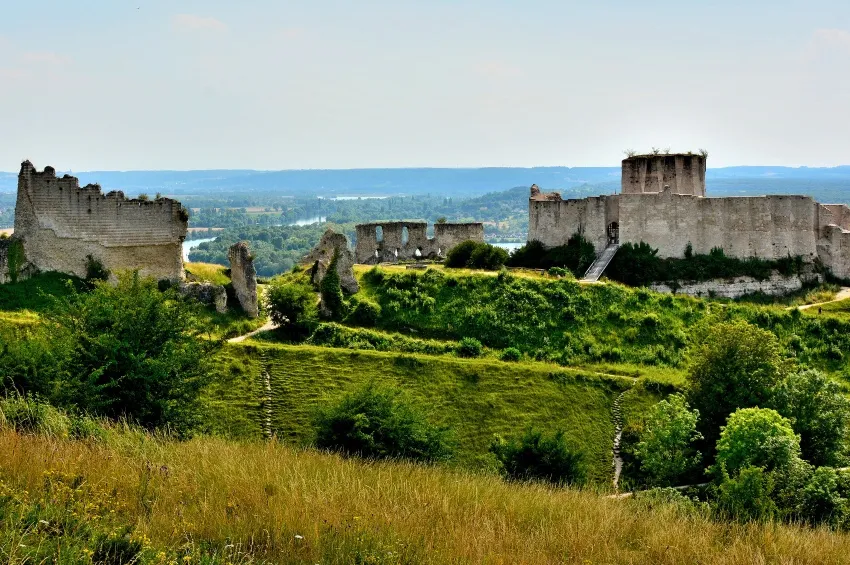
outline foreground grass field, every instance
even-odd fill
[[[182,443],[159,440],[131,431],[114,430],[101,442],[53,439],[0,429],[0,561],[13,565],[54,562],[83,564],[104,553],[98,544],[142,551],[135,563],[246,563],[348,564],[479,563],[512,564],[586,563],[729,564],[776,563],[813,564],[846,563],[850,542],[848,535],[787,525],[717,523],[698,512],[686,512],[661,504],[605,498],[594,493],[506,483],[496,477],[399,463],[370,463],[286,447],[276,442],[235,443],[209,437]]]
[[[321,347],[268,344],[235,344],[227,347],[221,357],[221,374],[215,388],[208,393],[207,402],[212,431],[223,435],[259,437],[268,407],[270,430],[280,439],[296,444],[308,442],[312,436],[311,415],[318,403],[333,401],[346,391],[371,381],[390,384],[403,391],[415,402],[430,412],[435,422],[453,428],[457,444],[456,464],[485,468],[493,466],[487,449],[496,434],[506,436],[521,434],[530,425],[549,431],[563,429],[571,443],[585,451],[589,478],[600,483],[608,482],[611,472],[611,449],[614,432],[612,408],[614,398],[633,383],[633,378],[617,376],[601,376],[586,370],[567,369],[541,363],[508,363],[491,360],[344,350]],[[269,375],[270,390],[266,391],[264,375]],[[265,404],[260,400],[267,396],[271,399]]]

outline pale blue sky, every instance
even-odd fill
[[[647,150],[653,146],[683,150],[708,149],[711,166],[747,164],[810,165],[850,164],[850,4],[847,0],[681,1],[426,0],[414,1],[219,1],[93,0],[4,2],[0,17],[0,170],[15,170],[23,158],[62,169],[321,168],[443,166],[617,165],[625,149]]]

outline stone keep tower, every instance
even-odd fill
[[[690,195],[704,197],[705,191],[706,158],[702,155],[686,154],[653,155],[630,156],[622,161],[622,176],[621,193],[626,194],[663,192],[665,186],[669,186],[674,194]]]

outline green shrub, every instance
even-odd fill
[[[86,281],[90,282],[97,281],[103,281],[108,279],[110,275],[109,270],[105,268],[103,262],[99,259],[91,255],[86,255]]]
[[[309,326],[318,316],[316,293],[308,284],[292,282],[279,278],[273,280],[266,290],[265,296],[271,319],[278,325],[294,328],[303,328]]]
[[[457,347],[457,354],[461,357],[473,358],[481,355],[483,348],[481,342],[474,338],[468,337],[464,337],[459,343]]]
[[[792,467],[800,458],[799,436],[795,435],[790,422],[774,410],[758,408],[744,408],[736,411],[730,416],[717,444],[716,469],[722,468],[734,477],[744,467],[758,467],[770,471],[785,471]]]
[[[661,258],[657,256],[658,251],[643,241],[637,244],[626,243],[621,246],[606,271],[608,278],[633,286],[647,285],[654,282],[672,282],[690,280],[696,281],[743,276],[749,276],[761,280],[769,278],[773,269],[786,276],[799,273],[803,266],[802,257],[788,257],[776,260],[768,260],[757,258],[740,259],[726,256],[722,248],[714,248],[707,254],[694,254],[690,243],[686,246],[684,259],[678,258]]]
[[[448,250],[445,261],[445,266],[451,268],[467,268],[493,270],[498,269],[505,264],[508,258],[507,250],[483,242],[465,241]]]
[[[634,454],[640,462],[642,469],[654,484],[669,486],[677,484],[682,478],[695,469],[702,456],[694,449],[693,443],[702,437],[696,430],[699,414],[698,410],[691,410],[682,394],[674,394],[654,405],[650,410],[640,436],[640,441],[634,449]]]
[[[350,312],[345,321],[350,324],[367,327],[374,327],[380,319],[381,313],[381,309],[379,305],[369,300],[362,299],[354,302]]]
[[[775,487],[775,481],[772,474],[759,467],[749,467],[741,469],[737,477],[733,478],[725,475],[719,487],[715,507],[721,517],[746,522],[750,521],[765,522],[771,520],[777,515],[779,510],[772,497]]]
[[[440,461],[449,459],[453,453],[448,429],[431,424],[425,414],[416,408],[395,389],[370,383],[344,396],[339,400],[320,409],[314,419],[317,447],[366,458],[394,458],[421,461]]]
[[[838,475],[835,469],[828,467],[820,467],[815,469],[807,483],[800,493],[800,500],[796,509],[798,515],[807,522],[813,525],[828,524],[832,526],[845,526],[848,515],[848,500],[842,496],[840,492]]]
[[[558,485],[581,484],[585,479],[585,470],[583,454],[569,446],[561,430],[547,437],[540,431],[530,428],[520,437],[508,440],[496,438],[489,448],[500,463],[503,475],[512,480],[541,480]]]
[[[513,347],[509,347],[502,351],[500,357],[501,361],[514,362],[520,361],[522,357],[522,352],[518,349]]]
[[[580,234],[576,233],[571,236],[565,245],[546,248],[541,242],[533,240],[512,253],[507,263],[509,266],[539,269],[564,268],[568,269],[574,274],[578,275],[583,274],[596,258],[595,247]]]
[[[17,395],[13,395],[0,399],[0,425],[22,432],[33,433],[61,438],[66,438],[70,435],[71,421],[66,414],[47,403],[34,398]]]

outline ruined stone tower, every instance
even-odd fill
[[[669,186],[671,191],[675,194],[698,196],[705,196],[705,185],[706,159],[703,155],[685,154],[674,154],[656,155],[652,154],[628,157],[622,161],[622,170],[621,193],[626,194],[662,192],[665,186]]]
[[[15,216],[15,238],[22,242],[26,261],[41,271],[58,271],[82,277],[86,277],[88,256],[99,261],[109,270],[138,270],[141,275],[163,279],[178,280],[183,278],[182,244],[187,232],[188,213],[178,201],[166,198],[151,200],[127,199],[121,191],[103,194],[99,185],[91,184],[81,188],[77,178],[68,175],[58,178],[53,168],[48,166],[40,173],[29,161],[24,161],[20,169]]]

